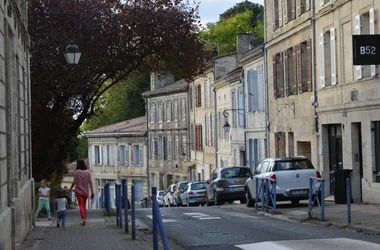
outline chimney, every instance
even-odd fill
[[[239,58],[242,54],[243,54],[250,50],[250,46],[251,40],[255,39],[255,35],[253,34],[239,34],[237,37],[237,53]]]
[[[166,86],[170,85],[174,83],[174,76],[169,73],[162,73],[152,72],[151,75],[151,90],[156,90]]]

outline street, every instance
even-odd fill
[[[243,212],[226,209],[222,207],[212,206],[214,207],[183,207],[161,208],[161,213],[163,217],[166,233],[169,239],[173,240],[186,249],[253,249],[257,250],[264,249],[278,250],[293,249],[343,249],[347,250],[360,249],[380,249],[380,237],[315,225],[294,223],[276,219],[261,215],[254,212],[245,211]],[[138,227],[147,227],[151,228],[152,222],[151,209],[138,209],[136,212]]]

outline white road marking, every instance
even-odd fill
[[[168,222],[166,223],[173,222],[177,222],[177,220],[173,219],[164,219],[163,217],[163,222]],[[153,216],[151,215],[146,215],[148,218],[153,219]]]
[[[190,216],[194,218],[196,218],[202,220],[208,220],[217,219],[221,219],[220,217],[216,217],[201,213],[184,213],[184,215]]]
[[[208,215],[201,213],[184,213],[185,215],[192,216],[208,216]]]
[[[199,217],[200,220],[209,220],[218,219],[222,219],[219,217]]]

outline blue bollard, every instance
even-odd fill
[[[122,201],[121,194],[122,196],[121,189],[121,184],[119,183],[117,183],[116,187],[118,191],[117,190],[118,197],[117,195],[118,205],[118,213],[119,225],[121,229],[122,227]]]
[[[112,215],[111,214],[110,211],[111,207],[110,196],[110,183],[106,183],[104,187],[104,197],[105,207],[107,211],[108,216]]]
[[[152,188],[152,200],[153,204],[152,209],[152,220],[153,226],[152,224],[153,230],[153,248],[154,250],[158,250],[158,231],[157,222],[157,218],[156,214],[158,213],[156,204],[157,202],[156,195],[157,197],[157,189],[154,185]]]
[[[350,178],[346,178],[346,191],[347,207],[347,214],[348,224],[351,224],[351,193],[350,186],[351,188],[350,182]]]
[[[276,213],[276,191],[277,181],[278,180],[274,181],[273,196],[273,211],[275,215]]]
[[[116,223],[117,227],[119,225],[119,221],[118,217],[119,213],[118,196],[118,191],[117,186],[115,181],[115,197],[116,213]]]
[[[164,250],[170,250],[168,241],[164,227],[162,217],[159,209],[158,204],[159,203],[155,202],[155,211],[157,211],[156,214],[157,222],[159,229],[161,237],[162,242],[164,247]]]
[[[313,186],[312,188],[313,184],[312,186],[313,182],[313,179],[310,178],[309,187],[309,199],[308,203],[309,201],[308,208],[308,216],[310,220],[311,216],[312,204],[313,203],[312,200]]]
[[[132,218],[132,240],[135,240],[136,238],[136,226],[135,219],[136,221],[135,208],[135,187],[133,184],[131,187],[131,195],[132,197],[131,202]]]
[[[124,201],[125,211],[125,233],[128,233],[129,231],[128,214],[128,208],[129,210],[128,201],[128,195],[127,180],[122,180],[122,186],[124,198],[123,203]]]
[[[262,211],[264,211],[264,204],[265,206],[264,201],[264,179],[261,179],[261,199],[262,207]]]
[[[265,206],[266,204],[266,212],[269,212],[269,180],[267,179],[265,179],[265,190],[266,202]]]
[[[322,179],[321,188],[321,199],[320,204],[321,202],[321,221],[324,221],[324,187],[325,179]]]

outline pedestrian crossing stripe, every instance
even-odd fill
[[[221,219],[220,217],[212,216],[206,214],[200,213],[184,213],[184,215],[190,216],[194,218],[196,218],[202,220],[210,220]]]
[[[165,223],[176,222],[178,221],[174,219],[163,219],[165,218],[162,219],[164,223],[167,222]],[[148,218],[153,219],[153,216],[151,215],[147,215]]]

